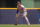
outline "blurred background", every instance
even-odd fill
[[[13,8],[17,6],[17,2],[22,0],[0,0],[0,7],[5,8],[5,7],[9,8]]]
[[[27,8],[40,8],[40,0],[21,0],[21,4],[22,4]],[[25,4],[24,5],[24,3],[25,3]]]
[[[40,0],[0,0],[0,8],[17,8],[17,2],[20,1],[22,5],[23,5],[27,8],[40,8]],[[0,9],[0,24],[15,24],[16,23],[15,19],[16,21],[16,9]],[[27,12],[27,16],[31,24],[40,24],[40,9],[28,9]],[[26,24],[25,18],[24,20],[21,16],[18,20],[18,24]]]

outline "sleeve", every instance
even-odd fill
[[[18,5],[17,7],[17,15],[19,11],[18,9]]]
[[[19,11],[20,10],[17,10],[17,15]]]

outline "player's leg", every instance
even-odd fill
[[[28,24],[29,26],[30,24],[28,18],[26,17],[27,13],[25,14],[24,12],[23,17],[24,19],[25,17],[25,19]]]
[[[18,23],[18,20],[19,16],[17,14],[16,19],[16,24],[15,25],[19,24]]]
[[[27,17],[25,15],[25,19],[28,24],[29,26],[30,24],[30,23]]]
[[[15,25],[19,24],[18,23],[18,19],[20,16],[20,12],[19,12],[16,17],[16,24]]]

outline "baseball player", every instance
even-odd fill
[[[17,3],[17,8],[16,19],[16,24],[15,24],[16,26],[18,22],[18,18],[22,15],[22,18],[26,18],[25,19],[28,24],[29,25],[30,25],[29,21],[26,15],[27,15],[27,11],[25,7],[24,6],[20,4],[20,2]]]

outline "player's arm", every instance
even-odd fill
[[[27,11],[25,7],[25,13],[26,15],[26,11]]]
[[[26,15],[26,8],[22,5],[23,10],[24,8],[24,12]]]
[[[25,18],[26,14],[26,8],[24,8],[23,18]]]
[[[17,5],[17,10],[16,15],[17,17],[18,11],[19,13],[18,7]]]
[[[20,10],[17,10],[16,15],[17,17],[17,15],[19,11]]]
[[[25,10],[24,13],[24,17],[26,13],[26,8],[23,10]]]

